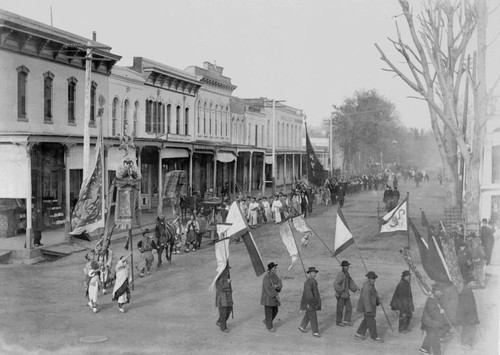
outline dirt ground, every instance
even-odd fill
[[[153,268],[152,274],[143,278],[136,277],[132,300],[125,313],[120,313],[110,294],[99,297],[100,310],[97,314],[91,312],[84,297],[83,279],[84,251],[58,260],[34,265],[1,265],[0,312],[0,354],[332,354],[417,354],[423,340],[420,321],[426,298],[414,280],[412,286],[416,311],[412,323],[413,330],[405,335],[397,333],[397,315],[389,306],[393,292],[406,265],[397,250],[408,243],[406,234],[391,236],[377,236],[377,201],[381,201],[382,191],[368,191],[348,196],[343,212],[356,240],[355,244],[339,255],[339,260],[351,261],[351,275],[359,286],[363,284],[366,272],[360,259],[361,255],[368,269],[379,274],[376,286],[394,332],[390,328],[382,310],[377,310],[377,324],[380,336],[386,340],[382,344],[354,340],[354,334],[362,318],[361,314],[353,312],[354,326],[341,328],[335,325],[335,300],[332,282],[340,268],[336,259],[316,236],[300,252],[305,267],[316,266],[319,270],[317,277],[323,308],[318,314],[321,339],[299,332],[297,328],[303,315],[298,311],[305,275],[301,263],[288,270],[290,259],[281,241],[278,225],[268,224],[252,231],[265,264],[273,261],[279,264],[278,273],[283,280],[282,303],[275,321],[276,333],[269,333],[263,324],[264,310],[260,303],[262,277],[256,277],[244,244],[230,244],[230,258],[234,305],[234,318],[228,319],[229,333],[222,333],[215,324],[218,314],[214,304],[215,295],[207,290],[215,275],[216,265],[213,246],[205,239],[201,251],[173,256],[172,264],[159,269]],[[453,340],[443,345],[443,354],[498,354],[499,322],[499,283],[500,260],[496,243],[492,264],[487,267],[487,288],[475,292],[481,322],[473,351],[465,352],[460,346],[459,333],[455,328]],[[409,213],[420,227],[420,208],[424,209],[430,222],[435,224],[442,215],[443,189],[432,181],[418,189],[412,184],[401,184],[400,189],[403,196],[410,191]],[[306,221],[332,250],[337,206],[318,205]],[[116,259],[126,253],[123,241],[117,241],[112,245]],[[417,248],[411,234],[411,251],[422,274]],[[359,295],[358,291],[350,298],[355,309]],[[136,264],[140,257],[136,251],[134,257]]]

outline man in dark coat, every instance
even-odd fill
[[[443,308],[440,306],[439,302],[443,294],[442,287],[438,284],[433,284],[432,294],[428,298],[424,307],[422,318],[422,325],[421,329],[425,331],[426,333],[423,343],[419,351],[422,354],[431,354],[431,348],[433,355],[441,355],[440,337],[443,332],[446,322]]]
[[[309,267],[308,272],[307,270],[308,277],[304,284],[303,292],[300,306],[300,310],[306,312],[304,316],[298,329],[303,333],[307,333],[306,328],[310,320],[311,326],[313,332],[313,336],[320,338],[322,336],[319,333],[317,315],[317,311],[321,309],[321,300],[318,288],[318,284],[315,278],[318,271],[315,267]]]
[[[480,235],[481,241],[482,239],[482,244],[486,254],[486,264],[488,265],[490,264],[492,252],[494,244],[494,234],[493,229],[488,226],[487,219],[483,218],[481,222]]]
[[[337,200],[339,203],[339,207],[343,207],[345,199],[345,195],[346,193],[345,188],[343,184],[340,184],[338,188],[336,198],[337,196]]]
[[[381,343],[385,341],[378,336],[376,324],[376,307],[380,305],[380,300],[374,285],[375,283],[375,279],[379,277],[373,271],[369,271],[365,276],[367,277],[367,281],[363,284],[360,297],[358,302],[357,309],[358,312],[363,313],[364,317],[355,335],[355,339],[360,340],[364,340],[367,329],[369,330],[370,336],[373,342]]]
[[[215,304],[219,309],[219,318],[216,323],[222,332],[228,333],[230,331],[227,327],[227,321],[229,317],[233,310],[233,306],[232,291],[230,275],[229,269],[230,269],[229,263],[227,263],[226,267],[218,278],[216,282],[216,293]]]
[[[351,319],[352,309],[352,305],[350,299],[350,292],[348,291],[356,292],[358,288],[354,281],[350,276],[348,271],[350,263],[345,259],[341,264],[342,269],[337,275],[334,284],[335,296],[337,300],[336,321],[337,326],[352,326]],[[345,307],[345,315],[343,314]]]
[[[390,211],[392,208],[393,192],[389,185],[386,185],[386,189],[384,192],[383,197],[383,201],[386,207],[386,211]]]
[[[466,350],[472,350],[476,333],[476,327],[479,323],[476,302],[472,289],[466,286],[463,289],[459,297],[457,312],[455,318],[455,323],[457,326],[461,326],[461,345]]]
[[[263,279],[262,288],[261,305],[265,306],[265,318],[264,322],[268,330],[273,333],[275,332],[275,328],[273,326],[273,321],[278,313],[278,307],[281,305],[279,296],[279,292],[281,292],[282,286],[282,281],[278,276],[276,272],[278,264],[272,262],[268,264],[268,271],[265,275]]]
[[[392,299],[390,305],[392,310],[399,311],[399,326],[398,331],[401,333],[406,333],[410,330],[409,327],[412,317],[414,311],[414,307],[411,288],[410,281],[410,273],[408,270],[404,270],[400,281],[395,291]]]

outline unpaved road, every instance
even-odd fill
[[[362,317],[354,311],[354,327],[339,328],[335,324],[335,299],[332,284],[340,266],[316,236],[301,253],[305,267],[316,266],[320,271],[317,276],[323,307],[318,314],[322,339],[301,333],[296,329],[303,315],[298,310],[305,275],[301,265],[297,263],[291,271],[287,270],[290,260],[280,239],[278,227],[271,223],[252,231],[265,264],[275,260],[284,283],[275,334],[268,332],[262,322],[264,314],[260,301],[262,279],[255,276],[243,243],[230,245],[230,258],[235,302],[234,319],[229,319],[230,334],[223,333],[214,324],[218,316],[214,303],[214,294],[208,291],[216,266],[213,248],[205,239],[202,249],[190,254],[175,255],[171,265],[158,270],[154,267],[151,277],[137,278],[127,314],[120,313],[110,295],[100,296],[100,312],[93,314],[86,304],[83,289],[83,251],[53,262],[34,265],[0,265],[0,354],[347,354],[416,354],[424,338],[419,327],[425,297],[413,280],[412,285],[416,311],[412,321],[413,331],[404,335],[397,333],[397,314],[390,310],[389,303],[405,264],[397,250],[408,242],[406,235],[387,237],[376,236],[377,227],[376,208],[382,193],[369,191],[347,197],[343,211],[357,242],[338,257],[342,260],[347,259],[352,263],[350,273],[360,287],[364,281],[366,273],[360,259],[360,253],[368,268],[380,275],[375,284],[395,333],[391,331],[381,309],[377,312],[377,323],[380,335],[386,341],[382,344],[354,340],[353,336]],[[500,268],[496,247],[492,264],[487,269],[487,289],[475,291],[481,324],[475,347],[469,354],[498,355],[499,293],[498,276]],[[438,185],[430,182],[417,189],[411,184],[403,184],[400,188],[403,196],[410,191],[410,215],[420,223],[419,208],[424,208],[431,223],[437,222],[442,214],[443,192]],[[331,249],[337,206],[318,206],[306,221]],[[443,346],[443,354],[464,354],[456,329],[454,338]],[[115,258],[126,253],[121,240],[113,244]],[[411,239],[412,252],[419,265],[419,258],[412,234]],[[107,339],[101,342],[89,343],[81,341],[86,337]],[[351,297],[355,309],[359,292]]]

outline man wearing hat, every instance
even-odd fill
[[[350,276],[348,271],[350,263],[345,259],[341,264],[342,269],[337,275],[334,284],[335,296],[337,300],[336,323],[339,326],[352,326],[351,319],[352,309],[352,305],[350,299],[350,292],[348,291],[356,292],[358,288],[354,281]],[[345,309],[345,316],[344,313],[344,307]]]
[[[308,277],[304,284],[303,292],[300,306],[300,310],[306,312],[300,325],[298,328],[302,333],[307,333],[306,328],[310,320],[311,326],[313,332],[313,336],[320,338],[322,336],[319,333],[317,315],[317,311],[321,309],[321,301],[318,288],[318,284],[315,278],[318,271],[315,267],[309,267],[308,272],[307,270]]]
[[[437,355],[441,354],[440,338],[446,323],[444,311],[440,305],[439,302],[443,295],[442,285],[436,283],[432,287],[432,293],[428,298],[424,307],[422,318],[422,325],[421,329],[425,331],[426,333],[423,343],[419,351],[422,354],[431,354],[431,348],[432,350],[432,354]]]
[[[375,284],[375,280],[378,276],[372,271],[369,271],[365,276],[367,277],[367,281],[363,284],[360,297],[358,302],[357,309],[358,312],[363,313],[364,317],[355,335],[355,339],[360,340],[364,340],[367,329],[369,330],[370,336],[373,342],[381,343],[385,341],[378,336],[376,324],[376,307],[380,305],[379,297],[374,285]]]
[[[282,288],[282,281],[278,276],[276,272],[278,264],[272,262],[268,264],[268,271],[265,275],[263,279],[262,288],[261,305],[265,306],[265,318],[264,322],[268,330],[273,333],[275,332],[275,328],[273,326],[273,322],[278,312],[278,308],[281,304],[280,302],[279,293]]]
[[[230,273],[229,269],[230,269],[229,263],[227,263],[226,267],[216,281],[216,294],[215,303],[219,310],[219,317],[216,324],[222,332],[228,333],[230,331],[227,327],[227,321],[230,315],[233,311],[233,303],[231,282]]]
[[[404,270],[402,274],[400,282],[397,286],[390,304],[392,310],[399,311],[399,326],[398,331],[401,333],[406,333],[410,330],[409,327],[412,317],[414,311],[414,307],[411,288],[410,281],[410,273],[408,270]]]

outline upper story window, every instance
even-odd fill
[[[134,138],[137,134],[137,125],[138,119],[139,103],[140,102],[136,101],[134,107],[133,119],[132,136],[134,136]]]
[[[212,104],[210,104],[209,115],[209,135],[212,135]]]
[[[90,99],[91,103],[90,104],[90,118],[89,125],[95,127],[96,124],[95,119],[95,113],[96,99],[96,95],[97,83],[94,81],[93,80],[91,86]]]
[[[18,75],[17,92],[18,115],[18,119],[26,120],[27,109],[27,81],[29,69],[23,65],[17,68]]]
[[[146,133],[165,133],[165,127],[163,122],[165,118],[165,105],[161,102],[154,101],[150,99],[146,101]]]
[[[53,82],[54,74],[49,71],[43,74],[44,78],[44,122],[52,122],[52,112],[53,90]]]
[[[215,122],[215,135],[218,135],[218,105],[215,105],[214,124]]]
[[[180,134],[180,128],[181,112],[181,108],[180,106],[176,106],[176,134]]]
[[[184,123],[185,125],[184,130],[184,134],[187,135],[189,134],[189,108],[185,108]]]
[[[68,84],[67,88],[68,96],[67,104],[68,114],[68,124],[75,124],[76,122],[75,114],[76,94],[76,89],[77,79],[73,77],[72,77],[68,79]]]
[[[171,117],[171,104],[168,104],[166,107],[167,125],[167,133],[172,133],[171,124],[172,126]]]
[[[117,118],[119,102],[119,99],[115,97],[113,100],[112,105],[111,115],[112,121],[112,130],[111,134],[112,136],[116,136],[117,134]]]
[[[207,125],[206,114],[207,108],[207,104],[205,101],[204,105],[203,116],[203,134],[206,135],[207,133],[207,127],[206,129]]]
[[[145,105],[145,131],[149,133],[151,132],[152,111],[152,100],[146,100]]]
[[[129,105],[129,101],[127,98],[124,103],[123,111],[122,122],[123,135],[127,135],[128,133],[128,117]]]

